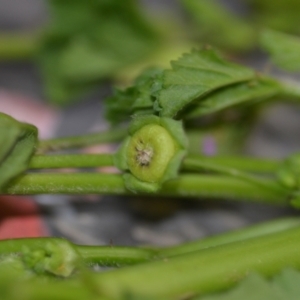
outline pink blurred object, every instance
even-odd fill
[[[14,93],[0,90],[0,111],[9,115],[13,117],[19,121],[30,123],[36,126],[39,130],[39,138],[44,139],[51,138],[54,134],[58,123],[60,118],[59,112],[53,108],[45,104],[39,103],[37,100]]]
[[[0,196],[0,239],[18,238],[47,236],[48,234],[46,227],[39,213],[38,205],[31,199],[26,197],[14,196]]]

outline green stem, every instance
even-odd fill
[[[69,155],[37,155],[33,156],[30,162],[29,167],[31,169],[37,169],[58,168],[92,168],[108,166],[114,166],[113,159],[113,154],[71,154]]]
[[[222,170],[226,168],[236,169],[240,171],[245,171],[261,173],[271,173],[276,171],[279,167],[280,161],[260,159],[249,157],[230,157],[216,156],[190,155],[183,160],[182,170],[185,171],[208,168],[208,166],[214,166],[215,169]],[[30,162],[29,168],[33,169],[52,168],[81,168],[105,166],[114,166],[113,159],[113,154],[72,154],[64,155],[61,154],[57,155],[37,155],[33,156]],[[202,164],[198,167],[196,164]]]
[[[176,246],[164,248],[145,248],[133,247],[111,246],[92,246],[78,245],[70,243],[80,254],[85,264],[93,265],[96,264],[102,266],[117,266],[130,265],[148,261],[159,258],[165,259],[170,257],[200,250],[242,240],[244,240],[282,231],[296,227],[300,225],[300,218],[286,218],[281,220],[277,220],[260,224],[214,236]],[[0,256],[21,252],[23,247],[26,246],[31,249],[37,248],[41,248],[48,242],[54,241],[61,242],[66,240],[59,238],[46,237],[48,238],[25,238],[4,240],[0,241]]]
[[[182,165],[183,170],[189,170],[191,164],[191,160],[195,160],[209,164],[213,164],[217,166],[229,168],[237,169],[241,171],[246,171],[256,173],[273,173],[277,171],[280,165],[281,161],[279,160],[273,160],[262,158],[258,158],[242,156],[212,156],[198,155],[192,154],[187,156],[188,161],[183,161],[183,167]]]
[[[263,275],[269,277],[276,274],[286,267],[288,267],[300,269],[300,258],[299,254],[300,240],[300,227],[295,228],[259,237],[202,250],[188,254],[171,258],[163,262],[159,261],[116,270],[95,275],[99,288],[105,296],[111,297],[113,299],[120,299],[124,292],[142,299],[145,297],[156,299],[160,297],[164,299],[178,298],[199,293],[202,295],[206,293],[219,291],[230,287],[241,280],[251,272],[258,272]]]
[[[47,280],[37,277],[39,278],[33,278],[33,280],[25,280],[21,278],[15,278],[15,280],[8,283],[7,287],[8,295],[12,295],[11,298],[4,298],[9,300],[11,299],[15,300],[20,298],[21,294],[23,299],[38,300],[80,300],[84,299],[91,300],[89,299],[106,300],[111,300],[104,297],[100,297],[95,293],[93,289],[87,287],[87,285],[82,282],[78,280],[77,281],[51,280]],[[13,296],[17,294],[17,298]],[[26,298],[23,297],[26,295]]]
[[[0,61],[17,60],[27,60],[32,58],[37,48],[38,44],[38,34],[34,35],[24,34],[4,34],[3,32],[0,36]]]
[[[235,177],[243,180],[248,181],[268,189],[280,192],[284,189],[280,184],[275,181],[267,181],[263,179],[265,178],[255,176],[244,172],[230,166],[222,165],[212,159],[206,159],[206,157],[193,155],[188,157],[184,159],[183,164],[183,170],[193,171],[206,170],[215,172]]]
[[[288,194],[287,190],[276,191],[267,189],[262,186],[236,178],[226,176],[214,175],[192,175],[187,174],[179,176],[176,180],[171,180],[165,183],[160,191],[154,195],[155,197],[159,195],[166,196],[201,197],[223,199],[231,199],[239,201],[247,199],[253,201],[257,201],[276,204],[287,204],[286,199]],[[99,194],[122,195],[131,193],[125,188],[122,175],[116,174],[82,173],[49,173],[42,173],[40,174],[27,174],[19,177],[5,189],[5,193],[10,194]],[[272,184],[273,180],[265,180],[267,184]]]
[[[37,151],[38,153],[42,153],[50,151],[55,151],[74,148],[80,148],[89,146],[97,144],[117,142],[123,139],[127,134],[127,129],[115,129],[110,131],[95,133],[88,134],[81,136],[76,136],[59,138],[40,141]]]
[[[103,266],[113,266],[130,265],[139,263],[149,261],[155,258],[157,251],[153,249],[133,247],[109,246],[90,246],[76,245],[76,248],[79,252],[83,258],[85,263],[93,265],[95,264]]]
[[[132,247],[110,246],[88,246],[78,245],[70,243],[72,247],[76,249],[82,257],[85,264],[93,265],[95,264],[103,266],[114,266],[129,265],[147,261],[154,259],[157,251],[153,249]],[[47,241],[48,242],[55,241],[59,243],[61,241],[65,242],[65,240],[60,238],[30,238],[12,239],[4,240],[0,241],[0,255],[5,255],[13,253],[20,253],[25,245],[31,249],[35,249],[43,248]]]
[[[159,251],[159,256],[168,257],[184,254],[205,249],[230,243],[244,240],[278,232],[279,232],[300,226],[300,219],[295,217],[294,218],[290,217],[292,218],[287,218],[265,222],[225,233],[216,235],[199,240],[194,241],[180,245],[166,248]]]

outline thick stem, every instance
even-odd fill
[[[30,162],[29,169],[37,169],[58,168],[92,168],[108,166],[114,166],[113,159],[113,154],[71,154],[69,155],[37,155],[33,156]]]
[[[159,256],[165,257],[169,257],[188,253],[222,245],[230,243],[258,237],[265,235],[274,233],[279,232],[300,226],[300,219],[295,217],[293,218],[287,218],[265,222],[236,230],[228,232],[221,234],[211,236],[203,239],[194,241],[180,245],[166,248],[159,251]]]
[[[78,251],[82,258],[84,263],[91,265],[96,264],[102,266],[109,266],[111,267],[116,266],[129,265],[138,263],[148,261],[155,258],[156,250],[143,248],[132,247],[110,246],[88,246],[78,245],[70,243],[71,246]],[[53,241],[58,243],[66,241],[64,239],[56,238],[45,238],[28,238],[12,239],[4,240],[0,241],[0,255],[7,255],[13,253],[21,253],[24,246],[28,247],[31,249],[36,249],[43,248],[47,242]]]
[[[266,189],[265,187],[233,177],[214,175],[180,175],[177,179],[166,182],[160,191],[154,195],[155,197],[159,195],[165,196],[200,197],[220,199],[246,200],[270,203],[275,204],[287,204],[286,199],[289,191],[283,189],[278,191]],[[19,177],[5,189],[5,193],[10,194],[105,194],[116,195],[121,194],[123,195],[131,193],[124,186],[122,175],[116,174],[82,173],[69,173],[65,174],[61,173],[43,173],[39,174],[27,174]],[[270,185],[274,182],[270,180],[264,180]]]
[[[263,159],[248,157],[234,157],[214,156],[190,155],[184,159],[182,166],[182,171],[189,171],[197,169],[206,169],[210,166],[215,166],[215,168],[221,169],[227,168],[236,169],[239,171],[245,171],[257,173],[272,173],[279,169],[280,161]],[[52,168],[77,168],[107,166],[113,166],[113,154],[60,154],[56,155],[53,154],[49,155],[36,155],[32,157],[29,168],[33,169]],[[200,166],[196,166],[199,162]]]
[[[108,246],[90,246],[76,245],[76,248],[83,258],[85,263],[93,265],[96,264],[102,266],[115,266],[130,265],[139,263],[149,261],[155,258],[157,251],[150,249],[134,247]]]
[[[280,232],[211,248],[176,257],[163,261],[153,262],[128,268],[124,268],[117,270],[96,275],[99,288],[105,295],[115,299],[119,299],[126,292],[142,299],[144,297],[169,299],[178,298],[199,293],[202,295],[206,293],[219,291],[230,287],[245,277],[251,272],[258,272],[263,275],[269,277],[278,273],[284,268],[288,266],[292,268],[300,269],[300,261],[299,252],[300,242],[299,238],[300,232],[300,227]]]
[[[81,136],[76,136],[59,138],[40,141],[37,151],[37,153],[42,153],[50,151],[55,151],[67,149],[77,148],[81,148],[97,144],[117,142],[123,139],[127,134],[127,129],[116,129],[110,131],[95,133],[88,134]]]
[[[272,173],[278,170],[281,162],[280,160],[271,160],[267,159],[250,157],[242,156],[213,156],[197,155],[193,154],[187,156],[183,162],[182,169],[185,170],[191,170],[193,167],[193,161],[197,161],[205,163],[210,165],[213,164],[222,167],[230,168],[235,169],[242,171],[246,171],[256,173]]]
[[[237,169],[230,166],[222,165],[217,162],[213,160],[206,160],[205,157],[193,155],[195,156],[186,157],[183,163],[183,169],[189,170],[200,171],[206,170],[215,172],[231,176],[253,183],[265,188],[268,189],[280,192],[284,189],[281,185],[275,181],[268,181],[264,180],[264,178],[252,175],[245,172]]]

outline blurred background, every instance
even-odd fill
[[[142,69],[155,63],[165,67],[171,59],[175,59],[184,51],[207,44],[213,44],[226,52],[232,58],[261,70],[267,66],[265,53],[257,49],[256,38],[258,28],[264,25],[296,34],[300,27],[298,19],[295,15],[297,0],[277,1],[271,5],[266,1],[203,1],[204,5],[197,6],[201,1],[160,1],[156,0],[128,1],[97,0],[93,1],[75,0],[0,0],[0,111],[11,115],[19,120],[35,124],[39,129],[40,138],[45,139],[54,137],[83,134],[107,129],[109,125],[104,116],[103,100],[112,94],[113,86],[126,87]],[[155,199],[103,196],[99,195],[77,196],[42,195],[31,197],[0,196],[0,238],[53,235],[67,238],[76,243],[87,244],[141,245],[150,244],[165,246],[179,243],[292,213],[289,209],[260,204],[202,200],[198,201],[183,199]],[[259,117],[240,150],[245,154],[273,158],[281,158],[300,149],[300,141],[297,137],[300,128],[299,107],[294,105],[278,103],[267,107]],[[112,151],[110,145],[86,149],[91,152]],[[137,11],[136,2],[140,5],[141,13]]]

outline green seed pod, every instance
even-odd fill
[[[158,190],[163,182],[176,177],[182,160],[186,153],[187,143],[187,139],[183,130],[181,121],[176,121],[169,118],[161,118],[154,116],[141,116],[134,119],[129,129],[129,137],[125,141],[115,157],[115,165],[122,170],[127,172],[124,176],[124,181],[127,188],[134,192],[154,192]]]

